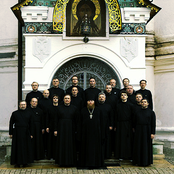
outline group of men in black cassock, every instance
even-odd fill
[[[65,91],[59,87],[59,80],[55,77],[52,82],[53,86],[42,93],[38,90],[38,82],[33,82],[31,86],[33,90],[26,95],[26,101],[19,101],[19,109],[13,112],[10,119],[9,134],[12,139],[11,160],[11,165],[18,167],[21,165],[25,166],[29,163],[46,158],[49,159],[54,159],[57,165],[67,167],[72,166],[76,166],[84,168],[103,168],[105,159],[115,158],[121,160],[132,160],[133,165],[147,166],[153,163],[152,140],[155,136],[156,118],[153,109],[151,92],[145,88],[147,83],[146,80],[141,80],[140,85],[141,89],[137,91],[133,91],[133,86],[129,84],[129,78],[123,79],[124,89],[117,89],[115,79],[111,79],[109,84],[107,84],[103,93],[96,86],[95,78],[90,78],[89,82],[90,87],[85,90],[78,85],[78,76],[72,76],[72,86]]]

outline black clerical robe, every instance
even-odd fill
[[[66,90],[66,94],[72,95],[72,89],[73,87],[77,87],[78,91],[78,96],[82,98],[84,101],[85,98],[84,93],[84,89],[77,85],[78,86],[71,85],[73,86],[71,86]]]
[[[84,103],[82,98],[78,96],[74,97],[75,96],[71,96],[71,104],[77,107],[79,111],[79,113],[84,106]]]
[[[52,87],[48,89],[50,94],[49,97],[51,99],[53,98],[51,97],[55,94],[57,94],[59,98],[58,102],[61,103],[59,102],[63,101],[64,95],[65,95],[64,90],[58,87],[59,88],[57,88]]]
[[[148,100],[149,104],[149,106],[148,107],[153,110],[153,103],[152,98],[152,94],[150,90],[144,89],[145,90],[139,89],[141,90],[136,91],[136,95],[138,93],[142,94],[143,98],[146,98]]]
[[[43,112],[40,108],[36,107],[37,108],[31,108],[30,106],[29,110],[31,113],[34,125],[34,129],[32,130],[34,130],[32,142],[32,146],[33,152],[34,160],[39,160],[44,159],[45,155],[44,154],[44,149],[43,142],[42,129],[45,129],[44,124]]]
[[[9,128],[9,135],[12,135],[12,139],[11,156],[11,162],[10,160],[11,165],[25,165],[33,162],[33,156],[31,142],[31,135],[33,135],[33,123],[31,113],[30,113],[27,108],[26,110],[18,110],[13,112],[10,119]]]
[[[58,107],[60,106],[56,106],[52,105],[48,108],[48,112],[46,118],[46,128],[49,128],[48,138],[47,147],[47,158],[50,159],[52,158],[55,159],[55,155],[56,141],[56,137],[54,135],[55,118],[56,116],[57,118],[58,111]]]
[[[96,104],[98,101],[98,95],[101,91],[101,90],[95,87],[93,88],[94,87],[90,87],[88,88],[84,91],[85,95],[85,105],[86,107],[86,103],[88,99],[93,99],[95,102]]]
[[[109,104],[105,103],[99,103],[98,106],[102,113],[103,117],[103,127],[102,127],[105,139],[104,143],[102,149],[103,147],[103,152],[105,160],[106,159],[111,158],[112,154],[112,147],[111,134],[111,130],[108,128],[111,127],[113,128],[113,124],[114,114],[112,107]]]
[[[82,109],[80,119],[80,131],[78,132],[80,135],[81,144],[80,151],[80,166],[84,167],[88,167],[92,168],[101,167],[104,165],[104,160],[102,152],[102,145],[105,137],[104,136],[102,126],[103,128],[103,120],[101,110],[97,107],[96,106],[92,114],[92,118],[90,118],[90,114],[87,108],[88,107],[86,107]]]
[[[128,97],[127,101],[133,104],[134,106],[136,103],[136,97],[134,92],[133,94],[129,95],[128,93]]]
[[[136,112],[134,121],[135,123],[135,131],[133,151],[133,164],[136,164],[140,166],[147,166],[151,164],[153,164],[153,152],[152,143],[151,134],[155,134],[156,122],[156,117],[154,112],[150,109],[149,108],[145,109],[141,108],[143,109],[138,110],[138,112]]]
[[[76,144],[75,137],[77,126],[77,120],[79,116],[79,114],[77,108],[73,105],[71,105],[67,106],[63,104],[58,107],[58,113],[56,117],[55,118],[55,131],[57,131],[57,141],[56,150],[55,163],[58,164],[60,165],[58,166],[72,166],[76,165],[77,156],[76,151]]]
[[[131,103],[127,102],[121,102],[117,104],[117,106],[115,114],[115,125],[116,129],[115,146],[115,157],[118,159],[131,159],[132,157],[132,153],[133,135],[133,129],[132,125],[133,117],[133,106]]]
[[[38,101],[43,98],[42,92],[38,91],[34,92],[36,91],[32,91],[30,92],[26,95],[26,99],[24,100],[28,103],[27,104],[28,109],[30,106],[30,102],[32,98],[37,98],[38,100]]]
[[[112,88],[112,89],[111,93],[117,96],[117,98],[120,98],[120,89],[116,88]]]

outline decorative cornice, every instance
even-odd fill
[[[122,17],[123,22],[136,23],[138,22],[145,23],[149,20],[150,16],[150,12],[151,10],[147,8],[141,7],[136,7],[138,8],[132,7],[134,8],[130,7],[125,7],[125,9],[124,7],[122,11],[123,19]]]

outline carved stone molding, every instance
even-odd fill
[[[147,8],[141,7],[136,7],[138,8],[130,7],[126,7],[122,9],[122,19],[123,21],[121,22],[130,22],[134,23],[139,22],[145,23],[149,20],[150,16],[150,11],[152,10]]]
[[[22,17],[25,23],[26,22],[52,22],[53,7],[41,6],[28,6],[21,8],[22,16]]]
[[[49,38],[45,37],[37,37],[33,39],[33,56],[37,57],[40,61],[41,63],[50,55],[51,49],[51,42]]]
[[[121,39],[120,42],[121,42],[120,45],[121,43],[120,47],[121,51],[120,49],[121,55],[122,57],[126,58],[128,62],[131,62],[136,56],[137,58],[138,52],[138,40],[135,38],[131,38],[125,37]]]

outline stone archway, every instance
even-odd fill
[[[96,80],[96,87],[102,90],[104,90],[107,83],[109,83],[109,80],[113,78],[117,81],[117,87],[119,88],[121,87],[118,75],[116,73],[108,64],[98,59],[89,57],[79,57],[81,58],[76,58],[69,61],[64,64],[58,69],[54,75],[54,77],[56,77],[59,79],[60,83],[60,88],[67,89],[70,85],[71,87],[72,83],[71,79],[73,75],[77,75],[79,79],[79,86],[83,87],[85,89],[89,87],[89,79],[90,77],[94,77]]]

